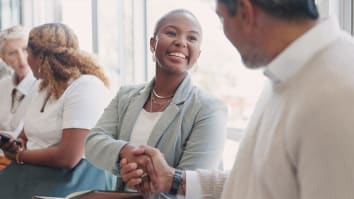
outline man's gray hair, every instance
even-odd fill
[[[270,15],[286,20],[290,20],[309,19],[317,19],[319,16],[318,10],[316,5],[315,0],[250,0],[253,4],[258,6]],[[218,2],[223,3],[227,6],[230,15],[235,15],[237,11],[237,2],[241,0],[218,0]]]

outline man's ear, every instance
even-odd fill
[[[155,51],[155,47],[156,43],[155,45],[156,41],[154,37],[151,37],[150,40],[150,50],[153,54]]]
[[[241,18],[242,24],[246,33],[249,33],[254,30],[253,29],[255,24],[255,18],[256,20],[255,13],[255,7],[252,3],[251,0],[239,0],[238,6],[238,10],[240,18]]]

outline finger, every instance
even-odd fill
[[[11,149],[11,143],[10,145],[9,141],[5,143],[3,143],[2,148],[4,151],[9,151],[10,147]]]
[[[140,183],[137,185],[135,185],[136,190],[144,195],[146,192],[145,188],[144,190],[144,184],[147,182],[143,182],[145,181],[141,178],[139,179],[141,179],[141,183]]]
[[[136,186],[142,183],[142,179],[140,178],[134,178],[132,179],[131,179],[127,182],[126,183],[127,186],[132,189],[136,189]]]
[[[16,141],[16,143],[22,147],[25,147],[25,142],[22,138],[18,138]]]
[[[155,157],[156,157],[161,154],[159,151],[159,150],[149,146],[142,145],[138,147],[136,151],[132,152],[135,154],[136,154],[135,152],[143,153],[145,155],[140,157],[142,158],[139,159],[139,165],[140,165],[145,168],[146,172],[147,170],[149,174],[153,174],[153,173],[155,170],[154,166],[153,162],[154,163],[152,159]]]
[[[123,165],[124,165],[128,163],[127,159],[125,158],[123,158],[120,162],[121,167],[123,163]]]
[[[150,156],[152,158],[158,155],[159,154],[159,150],[153,147],[147,146],[143,145],[145,146],[142,146],[143,151],[144,149],[144,154]]]
[[[137,189],[141,194],[142,192],[143,197],[145,198],[149,198],[149,197],[151,194],[150,185],[149,185],[150,183],[148,179],[148,178],[147,174],[145,178],[142,178],[142,182],[134,187]]]
[[[122,168],[126,167],[128,164],[128,160],[125,158],[123,158],[119,163],[119,165],[122,171]]]
[[[150,185],[149,183],[151,193],[157,193],[155,187],[154,189],[154,184],[151,180]]]
[[[18,147],[14,139],[10,139],[10,141],[5,144],[3,148],[4,150],[9,152],[12,153],[16,152]]]
[[[150,158],[146,158],[144,161],[145,169],[146,171],[149,175],[149,177],[156,176],[156,174],[154,166],[152,160]]]
[[[158,177],[156,172],[156,168],[154,167],[154,163],[152,159],[147,154],[146,156],[145,152],[148,147],[144,146],[140,146],[139,150],[140,149],[144,149],[144,154],[145,154],[141,160],[143,161],[139,163],[144,165],[143,166],[145,170],[149,175],[149,180],[155,183],[156,181],[157,183]],[[154,153],[155,155],[155,152],[150,153],[150,151],[149,152],[150,154]],[[149,189],[150,191],[152,190],[150,189]],[[152,149],[148,149],[150,150]]]
[[[122,174],[121,176],[123,181],[126,182],[130,181],[132,179],[137,178],[141,178],[141,177],[143,174],[143,170],[139,169],[138,170],[134,170],[130,172]]]
[[[143,184],[144,183],[141,178],[141,182],[139,184],[135,185],[135,188],[138,192],[143,193],[144,193]]]
[[[120,173],[122,175],[124,175],[133,171],[137,170],[138,167],[136,163],[131,163],[121,166]]]
[[[10,139],[10,152],[17,152],[19,146],[16,141],[17,140],[12,139],[11,141]]]
[[[143,155],[145,153],[145,149],[143,145],[142,145],[138,147],[133,150],[133,154],[136,155]]]
[[[145,155],[139,155],[138,157],[137,155],[136,161],[138,164],[139,168],[145,169],[143,170],[146,171],[148,170],[146,168],[151,161],[149,156]]]
[[[134,156],[134,154],[132,152],[136,147],[130,144],[126,144],[120,151],[119,153],[119,157],[121,158],[125,158],[129,161],[127,162],[131,162],[132,160],[131,158],[135,157]]]
[[[144,194],[145,192],[144,196],[145,194],[148,198],[149,197],[151,192],[150,189],[150,181],[148,180],[144,182],[144,179],[143,181],[144,183],[143,184]]]

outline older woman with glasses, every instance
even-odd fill
[[[30,98],[30,94],[33,93],[36,84],[36,80],[27,61],[27,53],[26,49],[27,43],[27,34],[24,28],[20,26],[13,26],[0,32],[0,56],[4,63],[11,67],[14,71],[13,75],[5,77],[0,80],[0,131],[4,131],[15,137],[20,133],[23,127],[23,118]],[[10,162],[4,155],[2,151],[0,151],[0,170],[7,166]]]

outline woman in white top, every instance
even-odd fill
[[[78,39],[72,30],[64,24],[52,23],[36,27],[31,30],[28,43],[28,61],[35,75],[40,81],[38,90],[34,95],[26,114],[24,122],[24,130],[16,141],[21,144],[15,144],[14,138],[8,143],[1,143],[0,147],[5,151],[6,157],[15,161],[0,173],[0,197],[5,198],[27,199],[35,195],[45,195],[55,197],[62,197],[72,192],[90,189],[110,189],[111,185],[105,172],[96,168],[83,158],[85,137],[94,125],[101,114],[109,99],[108,81],[100,67],[88,54],[81,51],[78,44]]]
[[[10,134],[14,137],[17,137],[23,128],[23,120],[27,105],[30,100],[30,95],[34,90],[36,84],[36,80],[33,75],[30,67],[27,61],[27,41],[28,35],[22,26],[13,26],[0,32],[0,57],[6,64],[12,68],[14,72],[13,75],[5,77],[0,80],[0,131],[4,131]],[[2,150],[0,150],[0,171],[11,162],[3,154]]]

